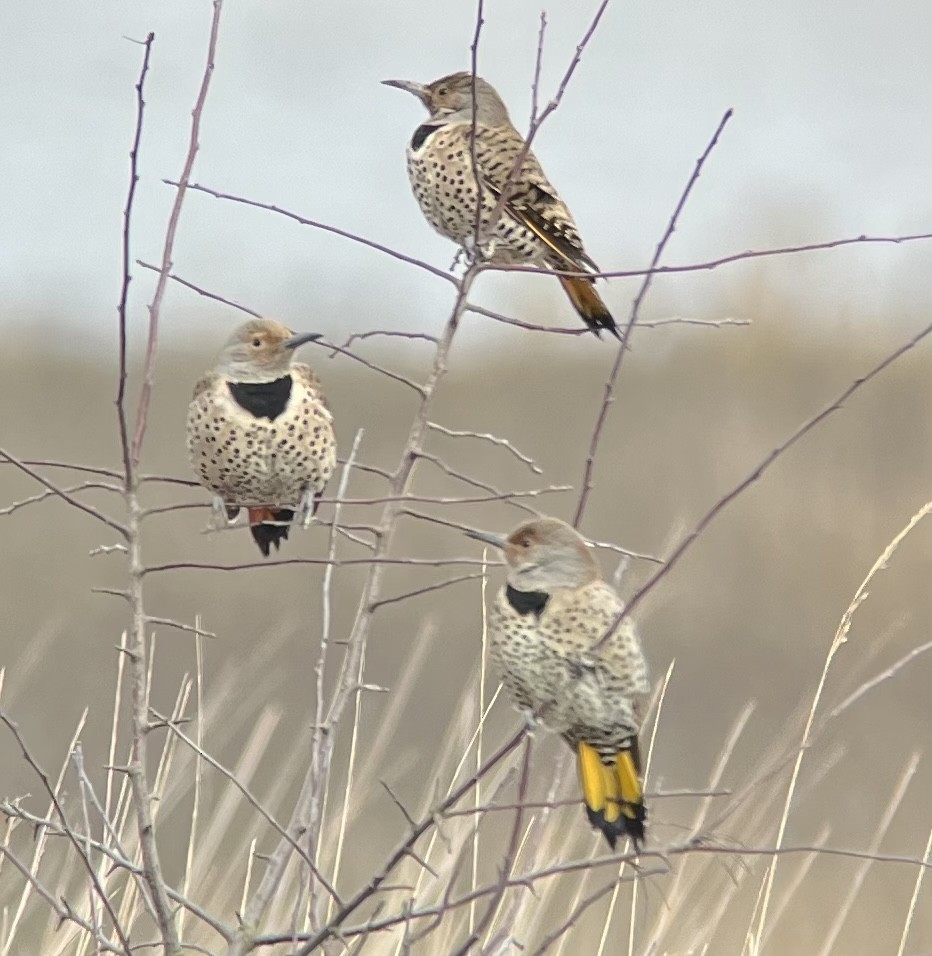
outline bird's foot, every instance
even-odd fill
[[[307,529],[313,521],[317,507],[317,493],[311,489],[306,489],[302,494],[295,511],[294,523],[301,526],[303,529]]]
[[[219,531],[235,525],[239,517],[239,508],[235,509],[227,506],[221,497],[213,496],[211,503],[211,514],[208,520],[208,531]]]
[[[479,246],[479,259],[482,261],[491,262],[494,258],[496,247],[496,241],[494,238],[490,238],[487,242],[483,243]]]
[[[529,736],[534,736],[543,725],[535,714],[533,710],[527,709],[522,709],[521,713],[524,719],[526,729]]]
[[[459,261],[462,256],[468,263],[473,264],[480,262],[492,262],[496,248],[496,239],[491,237],[477,246],[475,241],[475,237],[470,235],[465,240],[454,261],[454,264]]]
[[[463,247],[458,248],[454,257],[450,264],[448,272],[455,272],[461,265],[465,266],[468,262],[470,258],[470,253]]]

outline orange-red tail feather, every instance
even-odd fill
[[[267,507],[249,507],[248,511],[250,530],[255,541],[264,556],[268,558],[272,545],[278,550],[281,541],[287,539],[290,529],[288,523],[294,518],[294,511],[287,509],[275,509]],[[272,524],[265,522],[277,522]]]
[[[594,287],[594,280],[583,277],[570,277],[557,275],[569,298],[577,312],[589,328],[599,337],[602,329],[608,330],[611,334],[620,340],[620,335],[612,315]]]

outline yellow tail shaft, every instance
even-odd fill
[[[629,835],[637,847],[644,839],[646,813],[639,773],[637,749],[622,750],[616,754],[612,763],[606,764],[596,749],[584,741],[577,745],[579,773],[587,814],[592,825],[603,833],[613,850],[619,836]]]

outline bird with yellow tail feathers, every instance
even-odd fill
[[[599,567],[581,535],[560,519],[543,517],[523,523],[505,537],[470,530],[465,533],[502,551],[507,565],[507,579],[490,609],[489,650],[517,707],[560,734],[575,751],[586,809],[591,824],[602,832],[613,849],[619,836],[629,835],[637,846],[644,840],[646,815],[642,789],[638,734],[640,727],[640,701],[650,690],[646,662],[634,624],[625,617],[609,639],[600,642],[624,608],[614,589],[601,578]]]
[[[416,96],[428,110],[430,118],[416,129],[407,149],[408,173],[414,195],[430,225],[443,235],[468,249],[474,240],[478,205],[483,230],[489,230],[494,212],[501,206],[500,214],[484,239],[491,263],[540,265],[559,273],[583,273],[600,271],[586,252],[573,217],[530,150],[526,151],[518,169],[514,169],[527,143],[512,124],[504,102],[490,83],[463,71],[425,84],[400,80],[382,81]],[[593,277],[559,274],[559,280],[580,317],[598,337],[602,329],[620,338],[614,319],[595,288]],[[474,112],[476,133],[472,136]]]
[[[219,524],[236,517],[241,507],[247,509],[252,537],[265,557],[289,535],[289,524],[298,512],[312,516],[323,491],[336,466],[336,444],[332,415],[316,374],[306,365],[293,362],[296,348],[321,336],[315,333],[296,334],[275,320],[257,318],[238,326],[227,340],[214,365],[197,383],[187,416],[187,444],[190,463],[200,482],[215,495],[214,508]]]

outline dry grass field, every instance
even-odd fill
[[[878,555],[932,496],[929,344],[911,351],[794,447],[717,518],[636,611],[658,688],[669,674],[657,725],[651,717],[649,791],[722,791],[721,795],[653,798],[649,850],[675,846],[698,829],[706,849],[642,861],[642,878],[624,883],[609,910],[616,862],[508,888],[476,952],[538,953],[587,895],[609,886],[546,951],[550,953],[923,955],[932,952],[932,887],[921,886],[907,939],[901,944],[919,867],[883,857],[923,858],[931,826],[932,655],[920,655],[823,724],[845,697],[930,639],[932,522],[919,523],[872,581],[830,668],[786,823],[783,846],[863,851],[875,859],[796,851],[779,857],[763,938],[755,936],[769,855],[751,852],[774,847],[803,726],[838,624]],[[604,436],[585,534],[660,558],[782,440],[929,318],[905,315],[814,329],[767,288],[748,288],[739,315],[753,324],[715,329],[677,325],[638,332]],[[321,565],[222,570],[181,568],[146,575],[147,613],[202,627],[200,678],[193,634],[153,624],[151,708],[192,719],[180,728],[240,779],[272,814],[286,822],[307,767],[323,611],[332,613],[330,685],[355,613],[365,566],[335,567],[326,609]],[[339,726],[319,861],[345,898],[377,872],[409,827],[381,780],[418,819],[478,766],[474,736],[481,707],[496,690],[494,672],[482,681],[482,582],[476,567],[392,565],[385,576],[384,598],[469,573],[472,578],[377,610],[366,650],[364,681],[388,691],[361,691]],[[0,516],[0,702],[51,779],[66,765],[61,799],[78,831],[86,805],[68,752],[77,725],[88,779],[113,808],[124,778],[108,774],[121,633],[129,624],[123,601],[92,590],[126,586],[124,556],[88,553],[117,536],[54,497]],[[571,484],[525,503],[569,519],[613,348],[608,343],[511,332],[484,348],[455,346],[430,416],[447,427],[506,436],[543,471],[539,476],[498,445],[432,434],[427,447],[448,465],[509,492]],[[168,744],[154,805],[166,879],[231,926],[278,835],[229,781],[165,728],[150,733],[153,765]],[[56,347],[56,317],[29,315],[0,354],[0,445],[19,458],[119,467],[112,360]],[[383,892],[346,923],[402,912],[408,898],[425,907],[496,881],[514,814],[499,812],[451,817],[416,845],[420,861],[406,858]],[[342,453],[362,428],[359,462],[394,469],[416,404],[411,390],[318,348],[310,349],[336,413]],[[148,518],[142,539],[145,563],[238,564],[260,560],[245,529],[206,535],[207,497],[199,488],[147,482],[144,505],[197,504]],[[230,312],[181,351],[170,342],[162,350],[142,471],[188,479],[182,425],[192,384],[236,315]],[[8,860],[0,868],[0,946],[11,955],[93,952],[86,935],[54,918]],[[526,810],[515,874],[603,854],[578,804]],[[483,913],[488,896],[455,908],[420,940],[404,939],[404,924],[328,943],[328,952],[453,954]],[[557,803],[576,798],[575,774],[559,741],[541,733],[532,738],[528,801]],[[482,549],[448,526],[402,517],[393,555],[478,560]],[[49,797],[6,728],[0,728],[0,796],[46,817]],[[61,836],[49,837],[38,872],[52,893],[87,911],[87,875]],[[453,522],[504,531],[522,518],[514,503],[411,504]],[[414,496],[483,497],[427,459],[416,466]],[[457,806],[515,800],[518,751]],[[395,349],[364,346],[366,357],[421,378],[429,360],[422,342]],[[520,717],[499,699],[483,725],[481,748],[489,754],[519,729]],[[330,532],[320,524],[292,534],[279,558],[325,558]],[[262,930],[291,927],[303,875],[293,866]],[[0,463],[0,511],[42,489],[28,477]],[[658,565],[634,558],[622,570],[620,591],[633,595]],[[222,952],[219,937],[187,912],[183,932],[205,952]],[[21,821],[5,836],[28,863],[39,845],[35,829]],[[353,470],[347,496],[359,500],[385,493],[379,477]],[[123,500],[110,491],[75,491],[81,499],[120,517]],[[381,505],[345,505],[342,523],[372,524]],[[124,686],[115,751],[120,764],[129,742]],[[44,468],[43,473],[72,488],[87,477]],[[617,571],[619,554],[603,549],[598,554],[607,577]],[[341,539],[340,559],[365,557],[365,548]],[[152,942],[155,934],[143,915],[132,942]],[[128,879],[114,903],[133,908]],[[290,942],[271,943],[260,952],[292,953]],[[502,569],[490,566],[487,587],[498,587]],[[131,821],[122,837],[135,846]]]

